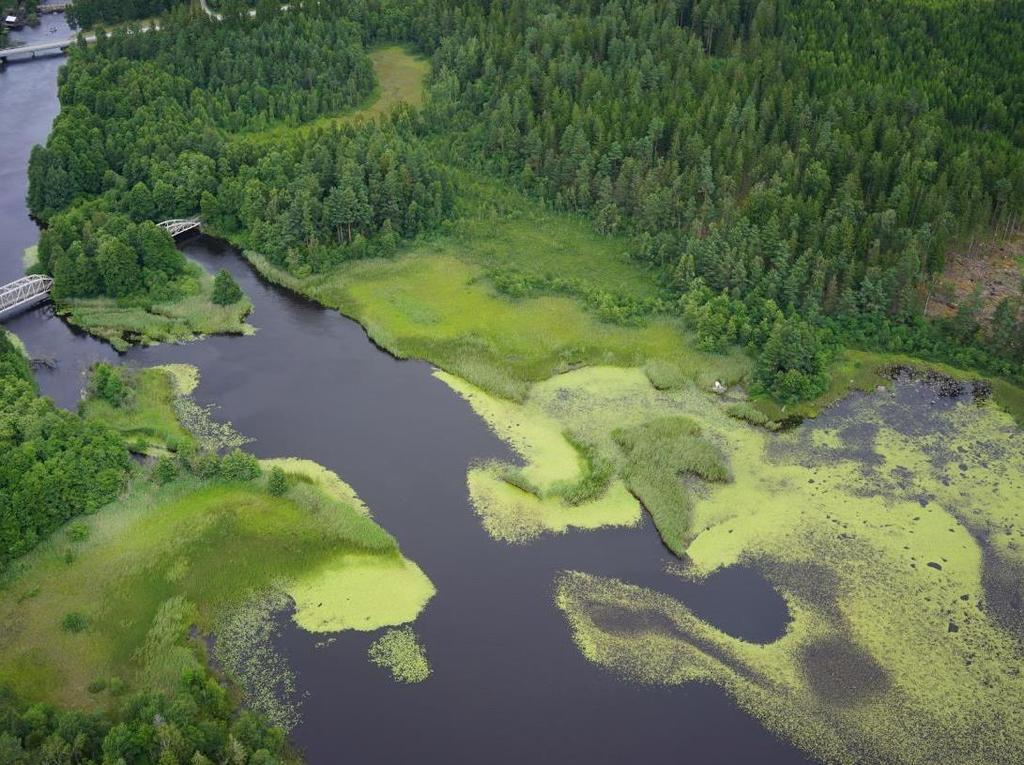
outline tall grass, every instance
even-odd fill
[[[650,513],[666,546],[678,556],[684,554],[692,506],[690,497],[681,480],[684,475],[695,476],[710,482],[724,482],[732,479],[726,459],[719,448],[702,436],[700,426],[689,418],[676,416],[656,419],[635,427],[614,430],[612,435],[623,456],[622,475],[628,487]]]
[[[151,344],[180,341],[207,334],[248,334],[253,329],[243,321],[253,307],[247,298],[230,305],[223,306],[212,303],[213,278],[194,263],[190,263],[190,267],[180,286],[184,296],[174,301],[150,304],[141,304],[107,298],[69,299],[60,304],[59,309],[66,319],[90,334],[103,338],[119,350],[126,350],[131,343]]]
[[[174,451],[183,446],[194,442],[192,435],[180,424],[175,407],[176,389],[174,379],[168,371],[160,368],[139,369],[121,368],[121,374],[130,394],[122,405],[116,406],[90,392],[80,404],[80,411],[84,418],[104,423],[119,432],[132,450],[137,452],[158,453],[168,450]]]
[[[595,446],[580,439],[570,432],[565,432],[565,439],[579,452],[583,465],[583,474],[576,483],[563,489],[561,493],[566,503],[575,506],[581,505],[596,500],[605,493],[614,475],[614,464]]]

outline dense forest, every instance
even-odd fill
[[[0,330],[0,451],[5,457],[0,463],[0,573],[10,561],[31,549],[54,530],[76,515],[96,509],[114,499],[124,483],[130,464],[128,453],[120,439],[107,429],[95,423],[86,423],[76,415],[57,408],[49,399],[38,396],[27,362],[5,333]]]
[[[941,334],[919,322],[932,276],[941,272],[947,250],[976,236],[998,238],[1020,228],[1024,195],[1024,52],[1011,42],[1024,32],[1024,3],[959,3],[954,14],[942,3],[761,2],[632,2],[513,3],[504,7],[438,3],[411,13],[437,22],[414,28],[423,45],[435,49],[432,118],[437,128],[456,129],[458,153],[547,197],[560,208],[590,212],[601,229],[634,235],[634,256],[661,269],[681,293],[704,289],[727,298],[713,309],[732,313],[710,345],[757,340],[747,315],[764,313],[766,302],[862,344],[959,355],[976,364],[984,359],[959,350],[981,340],[998,359],[990,365],[1020,378],[1024,353],[1021,298],[1007,298],[989,335],[967,314]]]
[[[62,111],[47,146],[35,149],[30,167],[30,209],[50,224],[39,247],[43,266],[55,276],[58,296],[124,296],[140,290],[152,299],[180,267],[154,233],[127,224],[202,213],[206,221],[225,231],[245,230],[254,246],[280,264],[299,269],[321,268],[344,257],[391,252],[397,240],[437,226],[451,209],[454,191],[437,163],[411,137],[410,116],[389,122],[300,134],[284,133],[270,145],[235,134],[285,124],[296,124],[352,106],[371,92],[376,83],[357,28],[349,21],[331,16],[292,14],[218,21],[182,10],[164,22],[166,30],[157,35],[118,33],[93,46],[77,48],[61,82]],[[122,232],[111,239],[112,225]]]
[[[128,216],[95,209],[74,208],[65,215],[57,217],[41,238],[39,253],[41,266],[56,277],[53,295],[57,300],[67,296],[90,297],[101,295],[124,298],[143,291],[155,301],[173,298],[174,280],[185,272],[186,260],[176,248],[170,236],[148,219],[136,225]]]
[[[464,0],[370,1],[339,8],[320,4],[283,13],[229,14],[221,24],[180,8],[157,36],[120,34],[75,52],[61,82],[62,113],[46,148],[36,149],[31,166],[30,208],[51,223],[74,201],[99,195],[105,208],[134,218],[201,213],[295,271],[317,270],[346,257],[388,253],[398,239],[433,229],[452,209],[453,192],[441,159],[505,178],[558,207],[591,215],[599,230],[630,236],[633,256],[659,272],[707,350],[743,344],[759,355],[771,339],[798,338],[816,362],[794,374],[783,358],[769,359],[762,382],[784,399],[820,391],[827,350],[841,343],[917,353],[1024,379],[1024,310],[1019,292],[1000,303],[990,325],[979,324],[977,301],[967,301],[958,316],[941,323],[922,319],[949,249],[1018,232],[1024,209],[1024,51],[1012,42],[1024,33],[1024,1],[963,3],[951,14],[945,3],[818,3],[805,0],[721,0],[475,3]],[[434,58],[428,103],[422,116],[401,115],[378,126],[275,135],[272,143],[245,139],[245,131],[302,122],[355,103],[374,86],[362,46],[392,39],[412,41]]]
[[[158,763],[162,765],[211,765],[215,763],[236,763],[240,765],[275,765],[284,761],[284,734],[248,711],[236,712],[225,689],[203,672],[195,671],[183,677],[181,690],[172,697],[161,694],[142,694],[126,699],[116,719],[105,714],[56,709],[44,704],[23,705],[0,688],[0,762],[29,765],[49,763]]]
[[[354,27],[343,20],[294,23],[299,14],[285,18],[279,14],[259,23],[219,23],[181,9],[159,34],[130,34],[125,30],[73,51],[74,65],[63,69],[60,86],[62,109],[46,149],[36,149],[30,168],[30,209],[44,219],[67,206],[77,194],[96,195],[124,179],[132,186],[136,180],[150,179],[183,188],[172,202],[159,195],[156,201],[174,213],[195,204],[212,169],[203,160],[218,154],[223,142],[219,129],[259,128],[283,119],[300,122],[350,106],[367,95],[376,83]]]
[[[110,24],[124,21],[158,16],[180,2],[180,0],[75,0],[68,9],[66,15],[70,24],[84,28],[88,28],[98,24]]]

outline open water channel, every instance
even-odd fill
[[[336,472],[356,489],[379,521],[433,580],[438,592],[414,625],[432,663],[433,675],[420,685],[400,685],[366,659],[371,634],[347,632],[328,643],[281,618],[278,645],[296,673],[302,718],[291,737],[312,765],[346,762],[500,763],[750,763],[784,765],[808,762],[805,755],[773,736],[714,687],[653,688],[626,683],[589,664],[572,642],[567,624],[553,602],[553,579],[562,570],[577,569],[668,592],[729,633],[762,643],[785,631],[786,605],[756,572],[742,568],[726,570],[695,586],[663,572],[669,557],[652,526],[550,536],[520,547],[492,541],[472,511],[466,487],[466,469],[473,460],[511,456],[505,444],[421,361],[398,361],[372,344],[359,324],[263,281],[231,247],[199,235],[181,244],[186,254],[210,269],[227,267],[253,302],[254,337],[213,337],[187,344],[134,349],[120,357],[107,345],[73,330],[44,306],[7,321],[5,326],[23,339],[32,357],[50,362],[36,370],[41,391],[65,408],[76,406],[90,365],[102,360],[129,365],[187,362],[201,369],[201,382],[194,397],[255,441],[246,447],[261,457],[290,456],[312,459]],[[0,77],[0,284],[22,276],[22,251],[39,238],[25,206],[27,161],[33,145],[45,141],[58,110],[57,75],[63,56],[11,64]],[[47,16],[40,28],[12,34],[13,39],[31,41],[69,33],[61,16]]]

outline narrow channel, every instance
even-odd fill
[[[516,547],[492,541],[474,514],[467,495],[466,469],[475,459],[512,458],[505,444],[422,362],[397,360],[375,347],[358,324],[263,281],[232,247],[199,235],[181,244],[185,254],[211,269],[228,268],[254,304],[252,337],[211,337],[194,343],[134,349],[120,357],[107,345],[71,330],[45,306],[8,321],[5,327],[21,336],[32,356],[53,362],[37,371],[41,391],[69,409],[76,405],[88,367],[98,359],[133,365],[186,361],[199,367],[202,379],[195,398],[255,441],[247,447],[259,456],[294,456],[316,460],[345,478],[434,582],[439,592],[415,625],[435,671],[426,683],[403,687],[365,659],[370,634],[345,633],[329,644],[281,619],[280,647],[294,667],[302,697],[301,721],[292,738],[311,764],[328,765],[343,761],[458,763],[582,762],[623,763],[641,758],[690,763],[806,763],[805,755],[773,736],[716,688],[696,685],[669,689],[631,685],[604,672],[583,659],[553,601],[552,582],[559,571],[573,569],[617,577],[679,596],[704,618],[745,639],[764,643],[779,636],[787,623],[784,603],[753,569],[736,568],[693,586],[663,572],[669,557],[649,523],[638,529],[575,532]],[[0,74],[0,142],[6,154],[0,177],[0,278],[5,282],[22,275],[21,252],[39,236],[24,207],[26,166],[32,144],[44,141],[56,112],[56,75],[63,58],[14,64]],[[47,35],[50,25],[67,26],[52,15],[39,28],[12,35],[25,40]]]

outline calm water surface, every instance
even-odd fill
[[[559,570],[576,569],[616,577],[671,593],[730,633],[760,642],[776,639],[785,629],[785,604],[753,570],[732,569],[694,586],[662,572],[669,557],[649,522],[641,529],[572,533],[517,547],[491,541],[474,515],[467,496],[466,471],[472,460],[512,456],[481,420],[420,361],[398,361],[374,347],[358,324],[263,282],[229,246],[197,236],[181,245],[187,254],[210,268],[228,268],[254,303],[255,337],[215,337],[184,345],[136,349],[120,357],[106,345],[71,330],[45,306],[6,322],[23,339],[32,356],[54,362],[37,373],[41,390],[65,408],[77,403],[88,366],[100,359],[138,366],[175,361],[197,364],[203,376],[195,397],[255,441],[247,447],[260,456],[294,456],[312,459],[337,472],[356,489],[377,517],[432,579],[439,590],[416,624],[435,672],[424,684],[403,687],[365,658],[372,634],[344,633],[329,645],[283,621],[279,644],[293,665],[304,700],[293,739],[313,765],[350,761],[392,763],[414,759],[423,763],[628,763],[640,758],[683,763],[752,763],[780,765],[809,762],[804,755],[775,738],[716,689],[701,685],[660,690],[626,684],[586,662],[571,641],[568,627],[553,602],[553,581]],[[32,144],[43,141],[57,112],[56,73],[63,58],[11,65],[0,77],[0,143],[6,152],[0,170],[0,281],[21,276],[21,251],[39,236],[24,207],[26,164]],[[40,30],[20,32],[20,39],[46,37],[55,17],[47,17]]]

